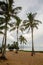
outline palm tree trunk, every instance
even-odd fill
[[[2,58],[6,59],[5,55],[6,51],[6,45],[7,33],[7,22],[5,25],[5,33],[4,40],[5,38],[4,43],[4,48],[3,46],[4,50],[3,48]]]
[[[5,42],[4,51],[4,55],[5,57],[6,50],[6,46],[7,34],[7,27],[5,30]]]
[[[5,28],[5,32],[3,40],[4,42],[4,46],[2,45],[4,48],[2,51],[2,55],[1,58],[6,60],[5,54],[6,50],[6,46],[7,34],[7,16],[5,16],[6,18]],[[7,0],[6,1],[7,3]],[[3,44],[3,43],[2,42],[2,44]]]
[[[4,46],[3,48],[4,44],[4,37],[3,35],[2,46],[2,55],[3,57],[3,52]]]
[[[17,29],[17,46],[16,53],[18,53],[18,26]]]
[[[6,45],[7,33],[7,28],[5,28],[5,36],[3,37],[2,48],[2,54],[1,59],[6,59],[4,60],[8,59],[5,57],[6,49]],[[3,45],[3,43],[4,43],[4,44]]]
[[[18,27],[17,29],[17,43],[18,43]],[[18,44],[17,44],[17,45],[18,45]]]
[[[33,38],[33,28],[31,29],[32,37],[32,51],[31,55],[32,57],[34,53],[34,49]]]

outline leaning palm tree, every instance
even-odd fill
[[[2,17],[0,17],[0,34],[3,34],[4,36],[3,28],[4,30],[3,26],[4,22],[4,18]],[[3,44],[2,43],[2,45],[3,45]]]
[[[1,20],[0,26],[0,30],[5,30],[6,26],[5,28],[5,19],[3,17]],[[2,54],[1,58],[4,58],[5,56],[4,57],[5,53],[4,55],[3,44],[5,43],[4,38],[5,40],[5,31],[4,34],[2,35],[4,35],[2,43]],[[4,44],[4,48],[5,50],[5,46]],[[2,21],[2,19],[3,19],[3,20]]]
[[[31,53],[32,57],[34,53],[34,49],[33,38],[33,34],[34,28],[37,28],[38,30],[38,26],[40,22],[41,24],[41,21],[35,19],[35,17],[37,13],[29,13],[27,16],[28,20],[24,20],[23,25],[24,23],[25,29],[28,29],[28,32],[31,28],[32,38],[32,55]]]
[[[23,43],[24,44],[28,43],[27,42],[26,38],[24,36],[20,35],[19,40],[21,45]]]

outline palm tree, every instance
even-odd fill
[[[19,17],[15,20],[17,21],[13,23],[13,28],[9,31],[12,31],[16,29],[17,31],[17,47],[18,45],[18,33],[20,29],[21,31],[21,19]],[[18,51],[18,49],[16,49],[16,54]]]
[[[5,30],[5,35],[4,33],[5,37],[4,35],[5,40],[4,51],[2,52],[4,52],[2,57],[5,57],[6,43],[7,37],[7,29],[8,29],[7,25],[13,26],[11,25],[13,24],[9,23],[10,17],[14,17],[16,19],[17,18],[16,14],[19,12],[16,11],[21,10],[21,7],[17,7],[13,9],[12,7],[13,5],[13,0],[8,0],[10,1],[6,1],[6,4],[5,1],[3,4],[2,2],[1,8],[3,11],[2,10],[0,14],[3,15],[4,15],[5,19],[5,25],[3,27]]]
[[[25,37],[21,35],[20,34],[19,40],[21,45],[23,43],[24,44],[25,42],[25,45],[27,41]]]
[[[3,26],[4,22],[4,18],[2,17],[0,17],[0,34],[3,34],[4,36],[3,28],[4,30]],[[2,45],[3,47],[3,42]],[[4,38],[3,37],[3,39],[4,39]],[[2,51],[2,50],[1,49],[1,51]]]
[[[12,17],[17,20],[19,21],[21,19],[17,19],[20,18],[15,14],[19,13],[19,12],[21,9],[21,7],[17,7],[13,8],[12,5],[13,7],[13,0],[9,0],[7,4],[9,5],[7,6],[8,8],[7,7],[8,12],[7,10],[9,18]],[[18,31],[17,29],[17,33],[18,35]],[[10,25],[11,25],[11,24],[10,23]],[[17,35],[17,37],[18,37],[18,36]],[[17,39],[18,41],[18,38]]]
[[[3,27],[5,30],[5,35],[4,33],[5,37],[4,35],[5,40],[4,44],[5,42],[4,46],[4,50],[2,56],[3,57],[5,57],[5,53],[6,45],[7,36],[7,32],[8,26],[7,25],[13,26],[11,25],[13,24],[9,23],[10,18],[13,17],[16,19],[19,18],[15,15],[19,12],[20,9],[21,11],[21,7],[17,7],[15,8],[11,7],[13,6],[13,0],[9,0],[9,1],[6,0],[6,4],[5,2],[0,2],[1,3],[3,4],[0,4],[2,6],[0,6],[3,11],[2,10],[0,14],[3,15],[4,15],[5,19],[5,25]]]
[[[24,23],[25,29],[28,29],[28,32],[31,28],[32,38],[32,55],[31,53],[32,57],[34,53],[34,49],[33,38],[33,34],[34,28],[37,28],[38,30],[38,26],[40,22],[41,24],[41,21],[35,19],[35,17],[37,13],[29,13],[27,16],[28,20],[24,20],[23,25]]]

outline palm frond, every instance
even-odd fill
[[[0,34],[4,34],[1,30],[0,33]]]
[[[26,23],[30,21],[28,20],[24,20],[23,23],[25,24]]]
[[[1,26],[0,29],[1,30],[5,29],[5,26]]]
[[[28,34],[30,30],[30,26],[27,31]]]
[[[42,24],[42,22],[38,20],[34,20],[34,21]]]
[[[1,9],[6,12],[8,11],[8,4],[4,5],[3,6],[2,4]]]
[[[8,25],[7,28],[6,27],[6,25],[2,25],[4,26],[0,26],[0,30],[6,29],[4,28],[8,29]]]
[[[9,31],[12,31],[16,29],[16,27],[14,27]]]
[[[26,25],[25,23],[25,30],[29,28],[30,24],[31,23],[27,23]]]
[[[13,27],[13,24],[12,23],[8,23],[9,26],[12,27]]]
[[[35,24],[35,21],[32,25],[32,26],[39,25],[39,23],[37,21]]]
[[[38,29],[38,27],[39,26],[35,25],[35,28]]]
[[[12,10],[13,0],[9,0],[9,5],[8,3],[9,9],[10,12]]]
[[[9,15],[11,16],[15,19],[17,20],[15,21],[19,21],[18,22],[22,20],[17,16],[15,15]]]
[[[18,28],[21,23],[21,21],[17,21],[16,24],[16,25]]]
[[[22,44],[22,42],[26,44],[27,41],[25,37],[21,35],[20,34],[19,41],[21,42]]]
[[[5,19],[1,17],[0,18],[0,25],[5,23]]]
[[[9,0],[9,5],[12,6],[13,2],[13,0]]]
[[[0,21],[3,20],[5,19],[2,17],[0,17]]]
[[[20,27],[20,29],[22,32],[26,29],[24,27]]]
[[[15,15],[11,15],[16,21],[16,26],[20,26],[18,25],[20,24],[22,20],[17,16]]]
[[[22,8],[23,7],[17,7],[13,9],[12,12],[12,13],[16,14],[19,13]]]

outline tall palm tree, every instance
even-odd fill
[[[16,19],[17,18],[16,14],[17,14],[20,9],[21,11],[21,7],[17,7],[13,9],[12,5],[13,7],[13,0],[9,0],[9,1],[6,0],[6,4],[5,1],[3,4],[2,2],[1,8],[3,11],[2,10],[0,14],[3,15],[4,15],[5,19],[5,26],[2,27],[5,29],[5,37],[4,35],[5,41],[4,50],[3,57],[5,57],[6,44],[7,36],[7,29],[8,29],[7,25],[11,25],[12,27],[12,25],[13,24],[9,23],[10,17],[14,17]]]
[[[28,43],[27,42],[26,38],[24,36],[20,35],[19,40],[21,45],[23,43],[24,44]]]
[[[31,28],[31,32],[32,36],[31,34],[32,40],[32,55],[31,53],[32,57],[34,53],[34,47],[33,38],[33,34],[34,28],[37,28],[38,30],[38,26],[40,22],[41,24],[41,21],[35,19],[35,17],[37,13],[29,13],[27,16],[28,20],[24,20],[23,25],[24,23],[25,29],[28,29],[28,32]]]
[[[4,36],[3,28],[4,30],[3,26],[4,22],[4,18],[2,17],[0,17],[0,34],[3,34]],[[2,44],[3,46],[3,43]],[[2,49],[1,50],[2,52]]]
[[[15,20],[17,21],[13,23],[13,26],[11,30],[9,31],[12,31],[16,29],[17,33],[17,47],[18,45],[18,33],[20,29],[21,31],[21,22],[22,22],[20,18],[19,17]],[[16,49],[16,52],[18,52],[18,49]]]
[[[9,18],[12,17],[17,20],[19,20],[17,15],[16,15],[19,11],[20,9],[21,11],[21,7],[17,7],[13,8],[12,5],[13,7],[13,1],[15,0],[10,0],[6,3],[8,4],[7,8],[8,6],[7,10]],[[17,32],[18,34],[18,31]],[[17,37],[17,39],[18,39],[18,38]]]

